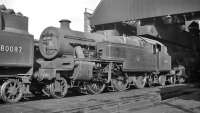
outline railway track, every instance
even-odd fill
[[[160,103],[163,100],[193,92],[194,90],[193,86],[182,84],[180,85],[172,85],[164,87],[156,87],[152,88],[136,89],[130,90],[123,92],[114,92],[104,93],[97,95],[86,95],[69,97],[61,99],[45,99],[30,101],[17,103],[15,104],[1,104],[0,107],[0,113],[96,113],[94,112],[110,113],[126,111],[132,111],[139,110],[153,106]]]
[[[151,87],[150,89],[148,88],[138,89],[132,88],[125,91],[134,90],[135,92],[140,91],[138,92],[144,91],[144,92],[148,91],[152,89],[157,89],[155,88],[159,89],[166,88],[164,89],[168,88],[168,90],[166,91],[160,90],[161,95],[169,94],[167,93],[174,94],[170,92],[173,92],[173,88],[171,87],[179,87],[179,85],[182,89],[183,86],[188,86],[185,84],[175,84],[177,85],[173,85],[161,86]],[[32,101],[43,100],[52,99],[52,97],[43,96],[37,97],[33,95],[28,95],[24,96],[24,98],[19,102],[17,103],[22,103]],[[70,90],[68,96],[67,94],[65,98],[67,98],[79,96],[84,96],[84,95],[76,91],[72,90]],[[107,91],[103,93],[105,95],[106,93],[110,94],[111,93],[122,93],[120,92],[109,92]],[[2,101],[0,101],[0,106],[3,104],[8,104],[10,103],[5,103]],[[168,96],[164,96],[165,98]]]

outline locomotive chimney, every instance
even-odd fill
[[[63,19],[59,21],[60,23],[60,28],[63,29],[67,30],[71,30],[70,27],[70,25],[71,21],[66,19]]]

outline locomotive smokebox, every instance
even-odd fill
[[[91,39],[87,39],[84,33],[82,32],[74,31],[70,29],[70,25],[71,21],[66,19],[63,19],[59,21],[60,23],[60,28],[52,27],[47,27],[41,34],[39,42],[39,46],[40,52],[45,59],[53,59],[59,57],[70,55],[73,55],[74,53],[74,45],[72,44],[89,44],[90,42],[92,43],[95,41]]]
[[[96,36],[90,34],[86,34],[82,32],[71,30],[70,25],[71,21],[66,19],[63,19],[59,21],[60,23],[60,28],[52,27],[47,27],[41,34],[39,42],[39,48],[42,55],[45,59],[53,59],[55,58],[74,54],[74,47],[78,45],[76,44],[88,45],[86,44],[93,45],[94,45],[95,41],[95,40],[92,39]],[[102,39],[104,39],[104,36],[102,35],[98,36]],[[99,39],[97,36],[96,37]]]

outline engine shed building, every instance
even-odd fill
[[[174,23],[178,23],[185,24],[185,21],[198,20],[199,20],[200,16],[200,1],[198,0],[101,0],[100,2],[94,11],[92,15],[86,15],[89,16],[89,23],[85,21],[87,23],[91,26],[94,31],[99,30],[118,29],[120,32],[121,30],[128,31],[126,34],[131,35],[141,34],[141,27],[140,29],[139,27],[140,31],[136,30],[138,27],[138,23],[140,27],[141,26],[149,24],[154,24],[154,20],[155,21],[159,20],[162,17],[167,17],[165,18],[172,17],[176,22]],[[85,32],[88,28],[86,24],[85,27]],[[130,29],[132,29],[133,30],[131,32]]]
[[[144,19],[148,18],[164,16],[169,15],[179,15],[181,14],[187,16],[191,15],[195,18],[198,15],[199,18],[200,10],[200,1],[198,0],[101,0],[101,1],[96,8],[92,15],[90,19],[91,23],[91,25],[100,25],[104,24],[120,22],[130,20]]]

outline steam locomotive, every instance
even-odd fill
[[[32,35],[28,33],[28,18],[21,15],[12,14],[1,11],[0,14],[2,18],[0,18],[0,77],[0,96],[3,101],[12,103],[18,101],[26,94],[33,94],[37,96],[45,95],[57,98],[61,98],[65,96],[70,88],[77,88],[81,93],[90,94],[97,94],[102,92],[106,89],[109,91],[123,91],[127,89],[131,86],[134,86],[138,88],[142,88],[146,85],[158,84],[163,85],[176,83],[180,78],[176,73],[177,70],[172,70],[171,63],[171,57],[167,52],[166,46],[157,41],[143,37],[137,36],[132,36],[128,37],[124,36],[113,36],[111,35],[107,36],[95,33],[88,33],[70,30],[70,20],[60,20],[60,28],[52,27],[48,27],[42,32],[38,43],[35,42]]]

